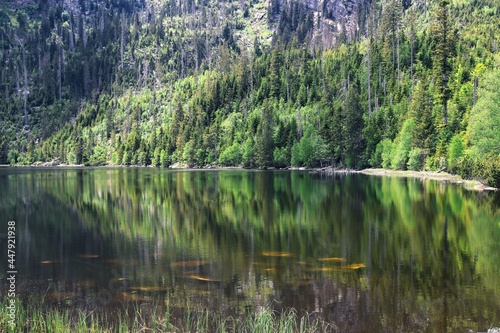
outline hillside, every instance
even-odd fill
[[[1,52],[0,163],[24,164],[57,160],[61,163],[96,165],[108,164],[169,166],[176,163],[202,167],[208,165],[239,165],[249,167],[321,166],[330,165],[357,168],[372,166],[399,169],[447,170],[468,177],[476,177],[494,186],[500,183],[500,138],[499,93],[493,88],[500,83],[498,4],[494,0],[418,1],[414,2],[389,0],[376,3],[355,0],[343,1],[189,1],[46,1],[39,2],[22,1],[2,5],[0,12]]]

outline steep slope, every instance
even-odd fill
[[[0,110],[2,125],[0,163],[5,163],[9,151],[24,152],[29,144],[43,140],[77,115],[83,100],[93,101],[102,93],[121,94],[122,89],[130,87],[137,89],[162,87],[189,75],[196,75],[215,66],[225,66],[226,58],[241,54],[253,53],[255,48],[264,49],[271,44],[273,33],[276,38],[288,38],[300,29],[300,44],[309,43],[329,45],[337,32],[333,28],[328,35],[318,33],[320,29],[310,26],[304,28],[305,17],[320,17],[322,7],[330,23],[336,17],[341,24],[351,16],[354,3],[330,2],[324,3],[298,2],[269,5],[264,1],[221,2],[217,1],[177,1],[167,2],[147,0],[68,0],[20,1],[2,3],[0,8],[1,60],[0,84],[3,92]],[[294,17],[292,27],[284,27],[288,20],[288,14]],[[323,21],[315,19],[316,24]]]
[[[2,81],[7,95],[2,110],[4,123],[2,157],[12,163],[58,160],[64,163],[167,165],[179,163],[195,166],[212,164],[260,167],[337,165],[350,167],[381,166],[402,169],[447,169],[487,179],[498,172],[498,146],[481,144],[472,122],[484,121],[494,126],[498,118],[484,119],[472,115],[480,111],[479,99],[489,95],[482,92],[483,77],[489,72],[498,73],[498,34],[500,30],[495,1],[417,2],[413,3],[390,0],[377,3],[350,1],[276,1],[268,2],[168,2],[102,1],[84,10],[85,1],[79,1],[80,10],[48,1],[44,8],[31,9],[36,13],[48,9],[48,19],[28,21],[3,9],[10,21],[3,29],[4,36]],[[61,129],[54,135],[48,130],[54,123]],[[34,44],[41,50],[36,57],[30,49]],[[41,90],[32,89],[35,83],[40,83]],[[477,154],[477,147],[489,147]]]

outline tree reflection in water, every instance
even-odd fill
[[[484,330],[500,321],[499,287],[500,219],[499,195],[494,193],[479,196],[462,188],[433,181],[348,175],[320,178],[304,172],[214,171],[176,171],[146,168],[56,170],[0,169],[0,187],[5,195],[0,198],[0,214],[18,221],[20,292],[25,296],[38,294],[47,303],[109,311],[129,302],[153,303],[176,309],[208,309],[235,316],[267,305],[278,311],[292,308],[309,311],[335,324],[341,332],[430,332]]]

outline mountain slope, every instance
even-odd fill
[[[75,2],[60,3],[46,2],[46,9],[38,8],[33,12],[48,10],[49,17],[23,23],[23,18],[3,9],[11,24],[2,25],[4,37],[2,59],[7,65],[1,72],[6,97],[2,107],[4,125],[2,159],[11,162],[30,163],[57,159],[64,163],[167,165],[179,163],[195,166],[211,164],[263,167],[338,165],[354,168],[380,166],[402,169],[447,169],[467,175],[489,179],[498,172],[498,146],[483,145],[474,122],[495,123],[498,118],[484,119],[474,116],[481,106],[483,76],[498,72],[498,34],[500,30],[494,1],[417,2],[413,3],[391,0],[380,3],[349,1],[277,1],[268,2],[167,2],[103,1],[85,10]],[[38,57],[30,49],[30,45],[39,47]],[[48,128],[61,128],[53,136]],[[478,153],[476,147],[491,147]],[[40,35],[51,35],[45,41]]]

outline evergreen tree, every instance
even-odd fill
[[[449,1],[447,0],[440,0],[436,11],[434,20],[431,26],[431,33],[434,39],[433,60],[433,69],[436,82],[436,89],[438,98],[443,108],[442,117],[442,122],[445,126],[448,122],[448,101],[450,97],[449,77],[451,72],[451,57],[453,56],[454,48],[454,42],[453,29],[448,9]]]
[[[362,110],[359,98],[360,93],[357,82],[350,85],[343,110],[342,123],[343,121],[342,132],[342,141],[343,145],[342,150],[343,151],[342,155],[345,165],[350,168],[359,168],[363,166],[365,162],[363,161],[364,141],[362,137],[363,119],[363,110]]]
[[[412,118],[408,118],[404,123],[400,133],[396,138],[393,145],[391,155],[391,167],[394,169],[399,169],[403,170],[406,169],[410,152],[412,147],[412,142],[415,131],[415,120]]]
[[[273,160],[273,152],[274,148],[273,139],[273,120],[272,107],[267,99],[262,106],[262,110],[261,121],[259,125],[257,138],[256,139],[256,161],[257,165],[261,168],[268,166],[270,166]]]
[[[432,114],[432,96],[429,90],[428,78],[424,77],[417,82],[417,83],[410,107],[410,115],[415,121],[415,132],[413,139],[412,146],[417,147],[422,149],[425,155],[429,155],[433,153],[435,148],[435,133],[434,118]]]

